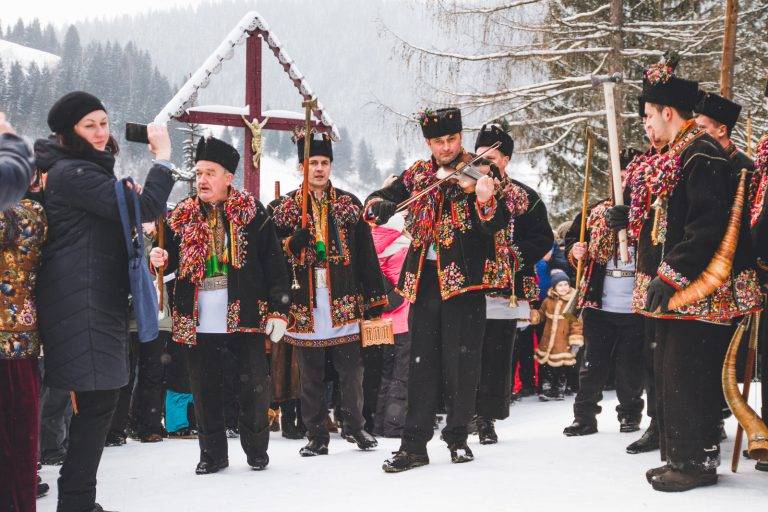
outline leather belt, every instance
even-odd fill
[[[199,288],[202,291],[211,291],[225,289],[228,287],[228,275],[222,275],[209,278],[205,278]]]
[[[618,278],[635,277],[635,271],[621,270],[616,269],[606,270],[606,277]]]

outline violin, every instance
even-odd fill
[[[491,150],[500,147],[501,142],[497,142],[478,155],[473,155],[469,153],[464,153],[450,164],[446,166],[441,166],[436,173],[438,180],[429,186],[397,205],[396,212],[403,211],[411,204],[426,194],[448,181],[456,182],[466,193],[471,193],[475,191],[475,187],[477,180],[489,173],[480,167],[487,166],[487,160],[482,156]]]
[[[455,183],[467,194],[474,192],[477,181],[482,177],[490,174],[490,168],[491,162],[484,159],[478,159],[473,155],[469,153],[464,153],[457,157],[454,161],[447,165],[441,166],[437,171],[436,176],[439,180],[443,180]]]

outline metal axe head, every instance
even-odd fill
[[[621,72],[617,72],[610,75],[591,75],[591,83],[593,87],[597,87],[602,84],[610,82],[617,83],[623,83],[623,76]]]

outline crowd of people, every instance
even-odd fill
[[[643,411],[652,419],[647,430],[625,449],[629,454],[659,450],[662,465],[645,476],[656,491],[678,492],[716,483],[726,407],[719,377],[735,322],[763,309],[761,281],[768,240],[763,209],[768,178],[768,137],[760,141],[757,166],[729,140],[741,106],[674,75],[676,62],[667,59],[647,69],[638,106],[650,146],[644,151],[622,153],[624,206],[607,197],[553,232],[541,195],[509,174],[515,141],[497,123],[482,126],[471,153],[465,149],[459,108],[425,109],[416,116],[429,153],[363,200],[332,185],[333,142],[310,132],[297,135],[298,163],[307,170],[306,183],[266,205],[232,184],[241,156],[233,146],[207,135],[195,147],[195,193],[169,209],[167,201],[179,173],[171,161],[171,145],[165,126],[147,126],[153,163],[142,187],[117,178],[113,169],[119,152],[104,104],[93,95],[78,90],[61,97],[47,115],[52,135],[28,147],[0,113],[0,448],[0,509],[29,512],[48,487],[37,476],[39,464],[59,465],[58,512],[103,511],[96,501],[96,475],[105,446],[120,447],[130,438],[149,444],[175,438],[197,438],[200,456],[195,473],[214,474],[229,466],[228,439],[238,437],[250,469],[267,469],[270,432],[308,441],[298,452],[303,458],[328,455],[332,431],[365,452],[377,447],[377,436],[400,438],[400,448],[382,464],[387,474],[429,465],[427,445],[439,427],[453,464],[474,460],[468,437],[477,433],[481,445],[498,443],[495,421],[508,418],[513,400],[536,394],[543,403],[575,393],[572,423],[562,431],[567,437],[595,434],[604,389],[616,388],[620,432],[639,432]],[[141,312],[129,272],[129,253],[145,246],[144,265],[155,275],[158,325],[155,339],[144,339]],[[732,240],[726,276],[702,292],[701,276],[721,254],[722,240]],[[391,324],[391,343],[367,345],[360,332],[363,321],[383,319]],[[126,244],[120,210],[121,194],[136,198],[133,214],[144,224]],[[740,169],[749,171],[742,216],[736,204],[745,187]],[[626,255],[618,233],[629,234]]]

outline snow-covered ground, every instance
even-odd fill
[[[18,61],[25,67],[34,61],[39,67],[53,67],[58,64],[60,57],[56,55],[8,41],[0,39],[0,59],[7,64],[6,69],[8,68],[10,63]]]
[[[730,439],[724,443],[719,485],[676,495],[654,492],[644,479],[645,470],[659,465],[658,452],[629,456],[623,449],[640,434],[620,434],[613,410],[617,403],[614,392],[607,393],[597,435],[568,439],[560,432],[571,420],[572,397],[562,402],[541,403],[531,397],[513,405],[509,419],[497,423],[501,440],[498,445],[480,446],[475,436],[469,439],[476,458],[471,464],[451,465],[445,445],[436,438],[429,444],[430,466],[391,476],[380,471],[381,462],[398,446],[398,439],[380,439],[379,449],[365,453],[333,434],[329,456],[304,459],[297,454],[304,441],[290,441],[273,432],[269,450],[271,461],[267,471],[253,472],[247,466],[238,440],[229,440],[230,467],[216,475],[196,476],[193,470],[198,460],[197,440],[167,440],[160,444],[146,445],[131,441],[124,447],[106,448],[99,473],[98,501],[108,509],[123,512],[252,512],[294,512],[459,511],[574,512],[599,510],[629,512],[637,510],[668,511],[764,510],[768,501],[768,474],[754,471],[754,462],[742,459],[738,475],[729,471],[735,420],[726,421]],[[58,468],[46,466],[40,475],[53,486],[51,493],[37,502],[39,512],[55,511],[55,479]]]

